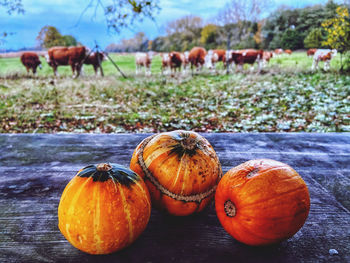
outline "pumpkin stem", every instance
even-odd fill
[[[112,166],[110,164],[106,163],[102,163],[98,164],[96,168],[97,168],[97,170],[101,172],[106,171],[108,171],[112,169]]]
[[[236,208],[233,202],[229,200],[227,200],[224,204],[224,210],[227,216],[230,217],[234,217],[236,214]]]
[[[198,147],[197,143],[196,138],[186,137],[188,138],[184,138],[180,143],[182,147],[186,150],[190,152],[195,151]]]
[[[253,170],[249,172],[246,176],[247,178],[251,178],[257,175],[259,171],[259,168],[254,168]]]

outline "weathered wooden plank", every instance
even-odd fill
[[[108,161],[128,165],[132,153],[137,144],[148,135],[143,134],[125,135],[0,135],[0,148],[4,150],[0,154],[0,262],[137,262],[180,262],[334,262],[350,262],[350,215],[349,210],[350,146],[350,136],[346,134],[205,134],[216,150],[223,165],[224,172],[243,161],[255,158],[271,158],[288,163],[302,175],[309,187],[311,198],[311,212],[305,225],[292,239],[270,247],[256,248],[243,245],[233,239],[223,230],[216,216],[213,204],[201,214],[183,218],[170,217],[153,209],[149,225],[140,238],[128,248],[115,254],[97,257],[88,255],[73,248],[60,233],[57,226],[57,209],[60,196],[66,184],[78,170],[87,164]],[[337,249],[339,255],[329,255],[329,249]]]

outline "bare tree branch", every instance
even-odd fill
[[[0,0],[0,6],[6,7],[5,8],[8,14],[10,14],[10,15],[17,12],[19,14],[24,13],[24,9],[23,7],[22,0]]]

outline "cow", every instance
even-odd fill
[[[193,67],[196,67],[198,71],[198,69],[202,69],[203,66],[205,62],[205,58],[207,54],[207,52],[204,48],[200,47],[196,47],[192,48],[189,54],[189,61],[191,64],[191,69],[193,74]]]
[[[287,54],[291,55],[292,54],[292,50],[288,49],[287,48],[284,52]]]
[[[247,49],[246,50],[242,50],[234,51],[231,52],[231,58],[236,65],[242,70],[244,64],[249,64],[253,65],[256,61],[258,63],[258,67],[259,73],[261,68],[261,63],[263,56],[263,50]]]
[[[22,63],[26,68],[27,72],[28,75],[31,68],[33,74],[34,74],[35,76],[38,65],[41,70],[42,67],[41,62],[38,55],[36,53],[32,52],[25,52],[21,55],[20,59]]]
[[[189,59],[189,51],[185,51],[184,53],[181,53],[182,65],[183,69],[183,73],[186,73],[187,71],[188,65],[190,64]]]
[[[83,63],[87,65],[92,65],[94,69],[95,73],[96,76],[98,72],[98,69],[100,69],[100,72],[101,76],[104,76],[102,66],[102,61],[106,60],[106,57],[104,53],[102,52],[98,52],[92,52],[84,59]]]
[[[232,62],[234,62],[232,58],[232,53],[236,51],[234,50],[226,50],[225,56],[226,64],[226,69],[227,67],[230,72],[234,63]]]
[[[163,75],[164,72],[166,74],[171,71],[171,67],[170,62],[171,64],[169,53],[162,53],[160,54],[162,61],[161,70]]]
[[[275,55],[279,55],[283,54],[284,50],[280,48],[276,49],[275,48],[274,53]]]
[[[330,62],[333,57],[336,56],[337,52],[337,50],[336,49],[330,50],[332,49],[318,49],[314,54],[313,59],[313,63],[311,69],[312,70],[318,69],[318,63],[321,61],[325,62],[324,63],[324,71],[329,70],[330,66]]]
[[[53,68],[54,74],[57,77],[57,67],[64,65],[70,65],[73,73],[73,77],[77,77],[80,75],[84,59],[86,58],[90,51],[86,47],[82,46],[74,46],[72,47],[53,47],[48,50],[48,54],[45,56],[48,64]]]
[[[211,69],[215,69],[216,67],[216,63],[221,62],[223,63],[224,67],[226,67],[226,50],[220,49],[216,49],[218,50],[209,50],[206,57],[205,58],[205,63],[207,68]]]
[[[263,51],[262,62],[263,66],[266,66],[267,64],[273,56],[273,52],[269,51]]]
[[[136,68],[136,75],[138,74],[142,67],[144,67],[145,71],[145,75],[151,75],[151,66],[153,55],[154,54],[150,53],[137,52],[135,56]]]
[[[175,74],[177,69],[180,70],[182,63],[183,59],[181,55],[181,53],[173,51],[169,53],[170,63],[170,67],[172,71],[174,71]]]
[[[307,50],[307,56],[309,57],[314,55],[317,50],[316,48],[311,48]]]

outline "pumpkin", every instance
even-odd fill
[[[213,148],[205,138],[194,132],[178,130],[178,131],[167,132],[153,135],[145,139],[138,145],[133,154],[129,167],[143,178],[150,192],[152,203],[155,207],[164,210],[173,215],[183,216],[202,211],[208,204],[213,199],[218,182],[222,175],[221,165],[217,156]]]
[[[302,227],[306,220],[310,209],[310,199],[308,189],[305,183],[298,173],[292,168],[286,164],[277,161],[265,159],[251,160],[231,169],[224,175],[219,184],[215,196],[215,206],[217,215],[222,225],[227,232],[236,239],[241,242],[250,245],[267,245],[277,243],[291,237]]]
[[[123,248],[131,244],[145,229],[150,217],[151,208],[150,197],[146,186],[141,178],[131,170],[116,164],[100,164],[98,165],[90,165],[80,170],[77,174],[66,186],[61,197],[58,209],[59,228],[61,232],[70,243],[75,247],[85,252],[92,254],[106,254],[114,252]]]

